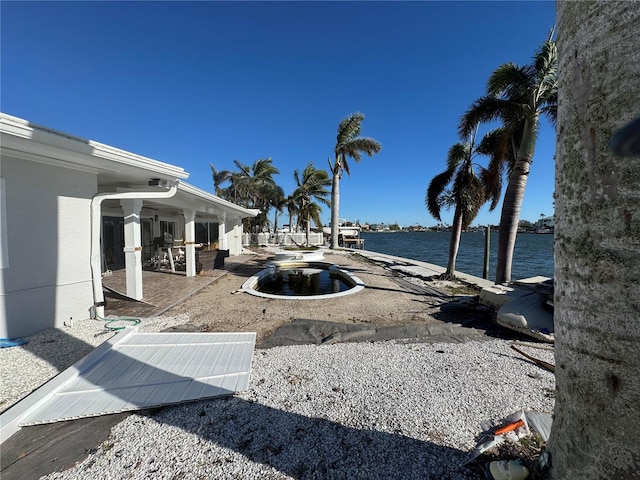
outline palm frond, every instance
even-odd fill
[[[361,152],[371,156],[381,150],[381,144],[372,138],[362,137],[357,137],[346,142],[340,149],[341,153],[345,156],[350,156],[358,163],[361,159]]]
[[[526,67],[520,67],[512,63],[508,63],[500,66],[491,74],[487,82],[486,92],[488,96],[498,97],[512,101],[517,101],[525,96],[528,89],[532,83],[532,76]]]
[[[502,119],[506,112],[514,113],[517,106],[506,100],[490,96],[485,96],[476,100],[469,108],[461,118],[458,128],[458,133],[461,138],[469,138],[475,130],[478,124]]]
[[[556,42],[549,39],[542,44],[536,52],[533,59],[533,66],[538,73],[538,77],[541,81],[546,76],[555,76],[558,64],[557,59],[558,55]]]
[[[441,221],[440,212],[442,205],[441,197],[447,186],[450,182],[456,169],[451,170],[447,168],[447,170],[435,176],[431,181],[427,189],[425,197],[425,204],[429,212],[437,221]]]
[[[544,115],[551,123],[555,128],[557,125],[557,103],[553,104],[545,105],[540,109],[540,113]]]
[[[336,145],[339,146],[360,135],[362,121],[364,120],[364,116],[361,112],[356,112],[351,114],[346,118],[341,121],[338,127],[337,140]]]
[[[475,174],[472,169],[463,169],[455,178],[453,190],[453,195],[456,201],[456,205],[460,207],[463,217],[462,219],[463,223],[462,228],[465,229],[472,223],[481,207],[486,201],[486,194],[484,186],[480,180]]]
[[[239,170],[240,170],[242,174],[249,176],[251,172],[251,167],[243,164],[237,160],[234,160],[234,163]]]
[[[226,170],[218,171],[212,163],[210,163],[210,168],[212,172],[212,176],[215,192],[217,196],[221,191],[220,185],[225,182],[230,180],[233,172]]]
[[[514,163],[516,150],[512,146],[513,141],[511,132],[508,129],[501,127],[488,132],[482,139],[476,150],[481,155],[489,156],[490,160],[487,168],[482,168],[480,174],[480,179],[484,186],[486,193],[487,201],[491,202],[490,207],[490,211],[494,210],[500,200],[503,182],[505,167]]]
[[[253,172],[253,177],[256,179],[269,181],[274,174],[279,174],[279,170],[272,164],[272,159],[269,157],[265,159],[260,159],[256,160],[251,168]]]
[[[500,200],[502,191],[505,162],[492,157],[487,168],[482,168],[480,174],[480,178],[485,190],[486,201],[490,201],[489,211],[492,211],[496,208]]]
[[[294,173],[294,179],[296,183],[297,186],[300,187],[302,183],[302,182],[299,170],[295,168]]]
[[[447,157],[447,170],[453,171],[463,162],[470,159],[471,155],[471,148],[472,148],[470,144],[456,143],[449,149]]]
[[[350,172],[349,167],[347,160],[347,156],[346,155],[342,155],[341,157],[340,168],[346,172],[348,176],[350,176]]]

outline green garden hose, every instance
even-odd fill
[[[96,314],[96,318],[100,320],[105,321],[105,328],[112,331],[118,331],[123,329],[129,326],[135,326],[141,323],[140,319],[129,317],[121,317],[112,319],[100,317],[100,316]],[[109,325],[118,322],[123,322],[127,323],[126,325],[114,326]]]

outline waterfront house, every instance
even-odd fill
[[[189,174],[179,167],[31,123],[0,112],[0,338],[22,337],[41,330],[88,318],[94,313],[103,314],[102,274],[123,267],[126,271],[126,294],[133,299],[143,299],[142,268],[164,249],[178,245],[184,258],[182,274],[188,277],[197,275],[196,249],[219,249],[230,255],[239,255],[242,249],[242,219],[256,216],[258,211],[240,207],[186,183]]]

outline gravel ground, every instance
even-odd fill
[[[106,479],[171,479],[234,478],[251,479],[378,478],[471,479],[479,476],[463,466],[486,422],[497,424],[516,409],[553,412],[554,376],[518,356],[504,339],[477,342],[430,344],[401,341],[280,347],[255,351],[249,390],[231,397],[191,403],[135,414],[115,426],[109,439],[74,468],[44,477],[51,479],[101,478]],[[62,332],[51,330],[30,337],[27,346],[0,351],[3,383],[2,396],[3,402],[37,386],[60,369],[41,359],[47,348],[61,355],[60,366],[81,354],[78,348],[65,352],[58,347],[69,342],[69,335],[89,349],[109,337],[100,322],[87,322]],[[160,318],[142,322],[141,331],[156,331],[185,322],[183,318]],[[14,385],[8,370],[27,363],[39,365],[21,375],[19,385]],[[551,352],[536,350],[537,357],[553,362]]]
[[[112,429],[110,439],[88,453],[87,458],[69,470],[48,475],[46,479],[334,479],[480,479],[477,468],[463,467],[484,429],[520,409],[553,413],[554,375],[537,367],[509,348],[509,340],[485,339],[460,343],[422,343],[410,340],[279,347],[255,350],[249,389],[234,396],[172,406],[130,415]],[[0,350],[0,411],[6,408],[90,352],[93,348],[113,335],[101,321],[82,321],[61,329],[52,329],[27,337],[27,345]],[[144,319],[139,330],[153,332],[195,321],[188,312],[206,300],[215,291],[190,300],[183,310],[172,311],[172,316]],[[415,298],[384,286],[388,298],[395,302],[397,312],[405,312],[405,305],[416,304]],[[529,353],[553,364],[553,352],[536,350]],[[239,301],[236,295],[228,295],[246,308],[265,309],[265,305]],[[397,322],[418,321],[414,310]],[[371,281],[384,282],[386,277],[371,275]],[[224,283],[218,288],[232,289]]]

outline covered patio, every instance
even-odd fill
[[[205,271],[195,276],[189,277],[161,272],[142,270],[142,281],[144,285],[144,297],[140,300],[135,300],[126,296],[126,273],[124,269],[114,271],[109,275],[103,277],[103,282],[105,301],[105,315],[110,318],[117,317],[149,318],[162,315],[176,305],[182,302],[207,286],[244,264],[249,257],[242,255],[227,258],[223,267]]]

